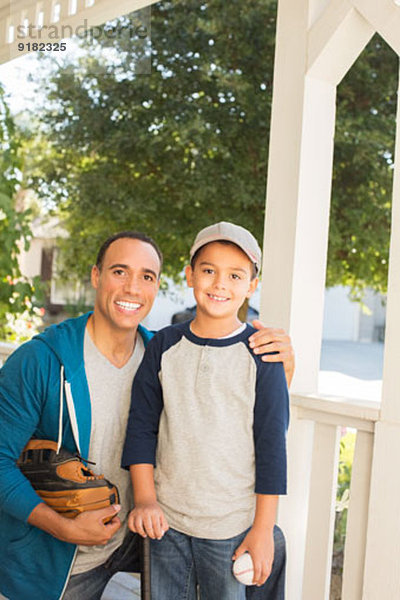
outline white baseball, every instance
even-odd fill
[[[253,564],[251,556],[248,552],[246,552],[236,559],[233,564],[233,573],[236,579],[240,582],[245,585],[252,585],[253,583],[254,570],[253,569]]]

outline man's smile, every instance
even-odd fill
[[[139,309],[142,305],[141,303],[125,301],[116,301],[115,303],[120,307],[125,310],[132,311]]]

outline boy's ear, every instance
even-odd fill
[[[185,274],[187,282],[188,287],[193,287],[193,270],[190,264],[185,267]]]
[[[250,298],[256,289],[259,282],[259,278],[255,277],[257,278],[252,279],[250,282],[248,293],[246,295],[247,298]]]

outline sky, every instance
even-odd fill
[[[35,93],[35,83],[28,81],[29,74],[37,68],[37,61],[36,56],[27,54],[0,65],[0,83],[4,86],[7,96],[7,103],[12,113],[15,114],[26,108],[31,107],[39,101]]]
[[[44,103],[45,99],[41,94],[37,92],[35,83],[29,80],[29,76],[39,69],[45,68],[43,62],[40,62],[37,52],[31,52],[7,62],[0,64],[0,83],[4,86],[7,96],[7,103],[13,115],[25,109],[31,109]],[[65,59],[72,60],[76,59],[84,53],[79,47],[74,38],[68,38],[68,56],[60,55],[60,52],[46,52],[46,57],[52,56],[59,62]]]
[[[33,52],[19,57],[0,65],[0,83],[5,87],[7,103],[13,115],[18,113],[25,109],[30,109],[44,104],[46,98],[37,92],[35,83],[29,80],[29,75],[35,73],[35,70],[44,68],[44,64],[37,59],[37,52]],[[58,52],[46,52],[46,56],[53,56],[57,61],[62,63],[64,59],[69,61],[74,60],[85,54],[85,50],[80,49],[77,41],[73,38],[68,38],[68,54],[62,55]],[[103,50],[103,54],[107,54],[108,60],[113,58],[112,51]]]

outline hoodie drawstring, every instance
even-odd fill
[[[66,399],[68,412],[71,424],[72,431],[74,439],[79,455],[81,455],[81,451],[79,441],[79,432],[75,409],[71,389],[70,383],[64,379],[64,368],[61,364],[60,375],[60,398],[59,421],[59,426],[57,446],[57,453],[58,453],[62,443],[62,430],[63,408],[63,392],[65,388]]]
[[[61,447],[62,441],[62,430],[63,408],[63,389],[64,373],[64,369],[63,365],[61,365],[60,374],[60,396],[59,419],[59,427],[58,431],[57,450],[57,454],[58,454]]]

